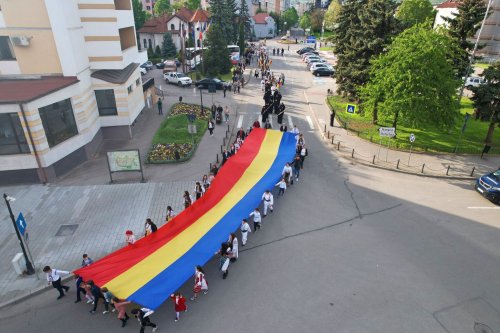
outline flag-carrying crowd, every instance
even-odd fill
[[[294,158],[283,166],[280,181],[274,185],[276,189],[267,189],[262,193],[261,204],[252,211],[247,218],[242,219],[238,232],[229,233],[227,240],[220,244],[220,249],[214,254],[218,257],[217,264],[224,280],[229,275],[229,266],[237,262],[239,255],[239,246],[241,238],[241,246],[246,246],[250,233],[262,232],[264,218],[275,209],[274,192],[277,197],[284,196],[288,188],[298,181],[303,168],[305,159],[308,153],[303,136],[295,125],[291,131],[296,137],[296,149]],[[279,90],[284,84],[284,76],[275,77],[270,69],[272,63],[265,45],[259,45],[257,52],[258,66],[255,72],[256,78],[261,77],[261,88],[263,93],[264,105],[261,112],[262,118],[262,125],[257,119],[247,131],[240,128],[236,134],[235,140],[228,150],[224,150],[222,157],[221,167],[233,156],[237,155],[246,138],[254,128],[261,127],[270,128],[269,118],[275,114],[281,131],[289,131],[282,122],[285,105],[281,102],[282,96]],[[103,315],[115,311],[123,328],[130,318],[129,313],[139,321],[141,333],[149,326],[153,332],[157,330],[157,325],[150,320],[154,311],[138,305],[131,305],[129,301],[117,298],[105,287],[99,287],[92,280],[84,281],[79,275],[75,275],[76,298],[75,303],[84,301],[91,306],[90,313],[95,314],[100,302],[104,308]],[[200,181],[196,181],[192,192],[187,190],[183,193],[184,208],[191,206],[195,201],[200,199],[210,188],[212,182],[218,174],[219,166],[215,163],[207,176],[203,175]],[[69,272],[45,266],[43,270],[46,274],[48,281],[59,293],[60,300],[71,287],[63,285],[61,277]],[[199,265],[194,268],[194,283],[190,300],[195,301],[201,293],[208,294],[208,285],[203,268]],[[181,312],[187,312],[186,298],[179,291],[170,295],[174,306],[175,316],[174,321],[178,322]],[[149,217],[144,224],[144,237],[156,232],[158,227]],[[136,243],[136,238],[132,230],[125,230],[125,244],[130,245]],[[167,206],[166,213],[166,224],[176,216],[171,206]],[[80,266],[85,267],[93,264],[93,260],[85,253]]]

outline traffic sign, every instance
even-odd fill
[[[412,133],[411,132],[409,139],[412,144],[415,140],[415,135]]]
[[[349,113],[354,114],[356,110],[357,106],[358,105],[352,104],[347,104],[346,108],[346,112]]]
[[[393,127],[383,127],[379,128],[379,135],[382,137],[394,137],[395,135],[395,128]]]
[[[313,35],[309,36],[307,36],[307,38],[306,43],[313,44],[317,43],[316,42],[316,37]]]
[[[16,224],[19,231],[22,236],[24,236],[27,226],[26,222],[22,214],[23,213],[19,213],[19,214],[16,220]]]

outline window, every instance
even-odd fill
[[[99,114],[101,116],[117,115],[116,101],[113,89],[108,89],[106,90],[96,90],[94,91],[96,98]]]
[[[133,27],[126,27],[128,28],[123,28],[119,29],[120,42],[122,51],[131,47],[135,47],[136,45],[136,38],[135,34],[134,29]]]
[[[127,87],[127,90],[128,94],[131,94],[133,90],[133,85],[131,85]]]
[[[13,154],[26,153],[31,152],[27,143],[26,138],[17,113],[5,113],[0,115],[0,155]]]
[[[172,24],[171,23],[170,30],[175,30],[175,26],[176,25]]]
[[[136,86],[139,86],[140,84],[140,78],[136,79],[135,83],[136,81]]]
[[[148,10],[151,10],[151,6],[146,6],[147,11]]]
[[[147,47],[147,41],[144,37],[143,42],[143,43],[145,50]]]
[[[149,48],[152,48],[152,40],[150,39],[148,39],[148,42]]]
[[[12,46],[12,45],[8,36],[0,36],[0,61],[3,60],[15,60],[14,52]]]
[[[67,99],[38,109],[39,111],[42,122],[49,145],[50,148],[78,134],[78,131],[70,99]]]

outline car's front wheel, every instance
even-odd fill
[[[320,73],[316,73],[316,77],[320,77]]]

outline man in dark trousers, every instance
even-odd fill
[[[163,114],[162,105],[162,99],[163,98],[159,97],[157,103],[158,110],[158,114],[161,115]]]
[[[222,155],[222,165],[224,165],[224,164],[231,155],[227,150],[228,149],[224,149]]]
[[[226,85],[223,85],[223,97],[225,98],[226,97],[226,93],[227,87]]]
[[[273,99],[274,113],[277,114],[278,114],[278,112],[280,104],[282,98],[282,94],[278,91],[276,90],[274,94]]]
[[[278,124],[282,124],[283,120],[284,113],[285,109],[285,107],[284,103],[281,103],[278,108],[278,113],[277,120]]]
[[[138,320],[141,326],[140,333],[144,333],[145,331],[145,327],[149,326],[152,327],[152,331],[155,332],[157,329],[157,325],[151,322],[149,318],[149,316],[154,312],[151,310],[146,308],[142,308],[140,309],[136,308],[131,311],[131,312]]]
[[[95,284],[92,280],[88,280],[90,281],[87,281],[87,285],[89,285],[91,290],[92,295],[94,298],[93,309],[89,311],[92,314],[96,313],[97,306],[100,298],[102,298],[104,301],[104,298],[99,287],[95,285]]]
[[[76,286],[76,290],[77,298],[75,302],[76,303],[80,302],[81,300],[81,294],[85,295],[86,293],[85,289],[81,287],[82,281],[83,283],[83,278],[81,277],[77,274],[75,274],[74,277]]]
[[[243,140],[245,139],[246,135],[245,131],[241,128],[240,128],[237,133],[236,136],[237,138],[241,138]]]
[[[65,275],[70,273],[70,272],[57,269],[53,269],[49,266],[45,266],[42,271],[46,274],[49,285],[52,284],[53,288],[57,289],[59,293],[59,297],[57,297],[58,300],[65,296],[63,289],[67,292],[70,288],[70,287],[62,285],[61,279],[61,275]]]

